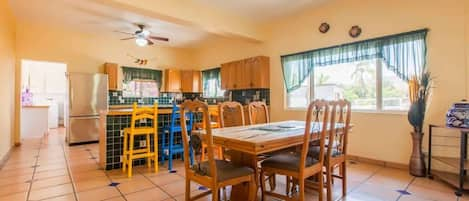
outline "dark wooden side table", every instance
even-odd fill
[[[434,125],[430,124],[429,127],[428,155],[428,177],[432,180],[434,176],[440,179],[457,188],[455,194],[458,196],[462,196],[464,190],[469,190],[469,186],[467,175],[467,171],[469,168],[469,162],[467,159],[467,140],[469,129],[465,128],[456,128],[439,125]],[[456,130],[460,132],[460,158],[452,157],[432,156],[432,134],[433,128],[439,128]],[[459,174],[441,171],[432,171],[431,169],[432,159],[440,162],[450,166],[454,168],[459,169]]]

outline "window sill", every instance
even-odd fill
[[[393,115],[407,115],[408,111],[382,111],[364,110],[352,110],[352,113],[372,114],[376,114]],[[286,107],[288,108],[284,108],[284,111],[301,112],[306,112],[307,109],[305,108],[290,108]]]

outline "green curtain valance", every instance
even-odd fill
[[[318,49],[299,53],[281,56],[282,68],[287,92],[297,89],[301,84],[310,74],[314,67],[326,66],[336,64],[353,62],[372,59],[381,59],[385,62],[388,69],[392,71],[403,80],[409,80],[413,75],[418,76],[424,69],[426,65],[426,37],[429,29],[420,30],[393,35],[331,47]]]
[[[202,79],[204,96],[217,96],[217,91],[216,89],[222,87],[221,86],[221,80],[220,71],[220,67],[216,68],[205,70],[202,71]],[[215,89],[215,90],[210,90],[209,82],[207,81],[214,79],[216,80],[216,86],[211,88]],[[211,92],[213,94],[208,94]]]
[[[126,67],[122,67],[123,72],[124,82],[127,82],[138,79],[145,80],[155,80],[158,84],[158,85],[161,89],[162,79],[162,71],[160,70],[146,69],[140,68]]]

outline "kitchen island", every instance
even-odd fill
[[[99,162],[101,167],[107,170],[122,168],[123,138],[123,129],[129,127],[130,127],[131,115],[132,111],[131,106],[127,105],[125,106],[111,106],[109,111],[101,111],[100,116],[99,158]],[[160,105],[158,111],[158,130],[159,146],[161,147],[162,143],[169,143],[167,142],[161,142],[161,136],[163,134],[162,128],[169,125],[171,120],[172,105]],[[145,136],[137,136],[135,139],[135,147],[140,149],[140,141],[144,141]],[[134,165],[141,165],[145,163],[145,159],[138,159],[134,161]],[[141,126],[151,126],[152,122],[148,121],[149,122],[140,122]],[[208,110],[217,111],[217,105],[210,105]],[[194,122],[200,122],[198,115],[194,115]],[[165,150],[159,149],[159,156]],[[174,139],[178,142],[182,139],[179,138]],[[153,140],[149,141],[153,143]]]

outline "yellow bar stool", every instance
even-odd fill
[[[137,107],[137,103],[133,103],[133,108],[131,120],[131,124],[130,128],[125,128],[124,131],[123,156],[123,165],[122,169],[124,173],[128,166],[128,177],[132,177],[132,165],[134,159],[147,158],[147,164],[150,169],[151,167],[151,162],[153,159],[155,166],[155,172],[158,172],[158,109],[158,105],[155,101],[154,107]],[[135,141],[134,142],[136,136],[146,136],[146,146],[138,149],[134,149]],[[153,153],[151,150],[150,136],[153,134]],[[147,123],[143,122],[149,120],[153,121],[150,127]],[[143,124],[145,126],[139,126]]]

